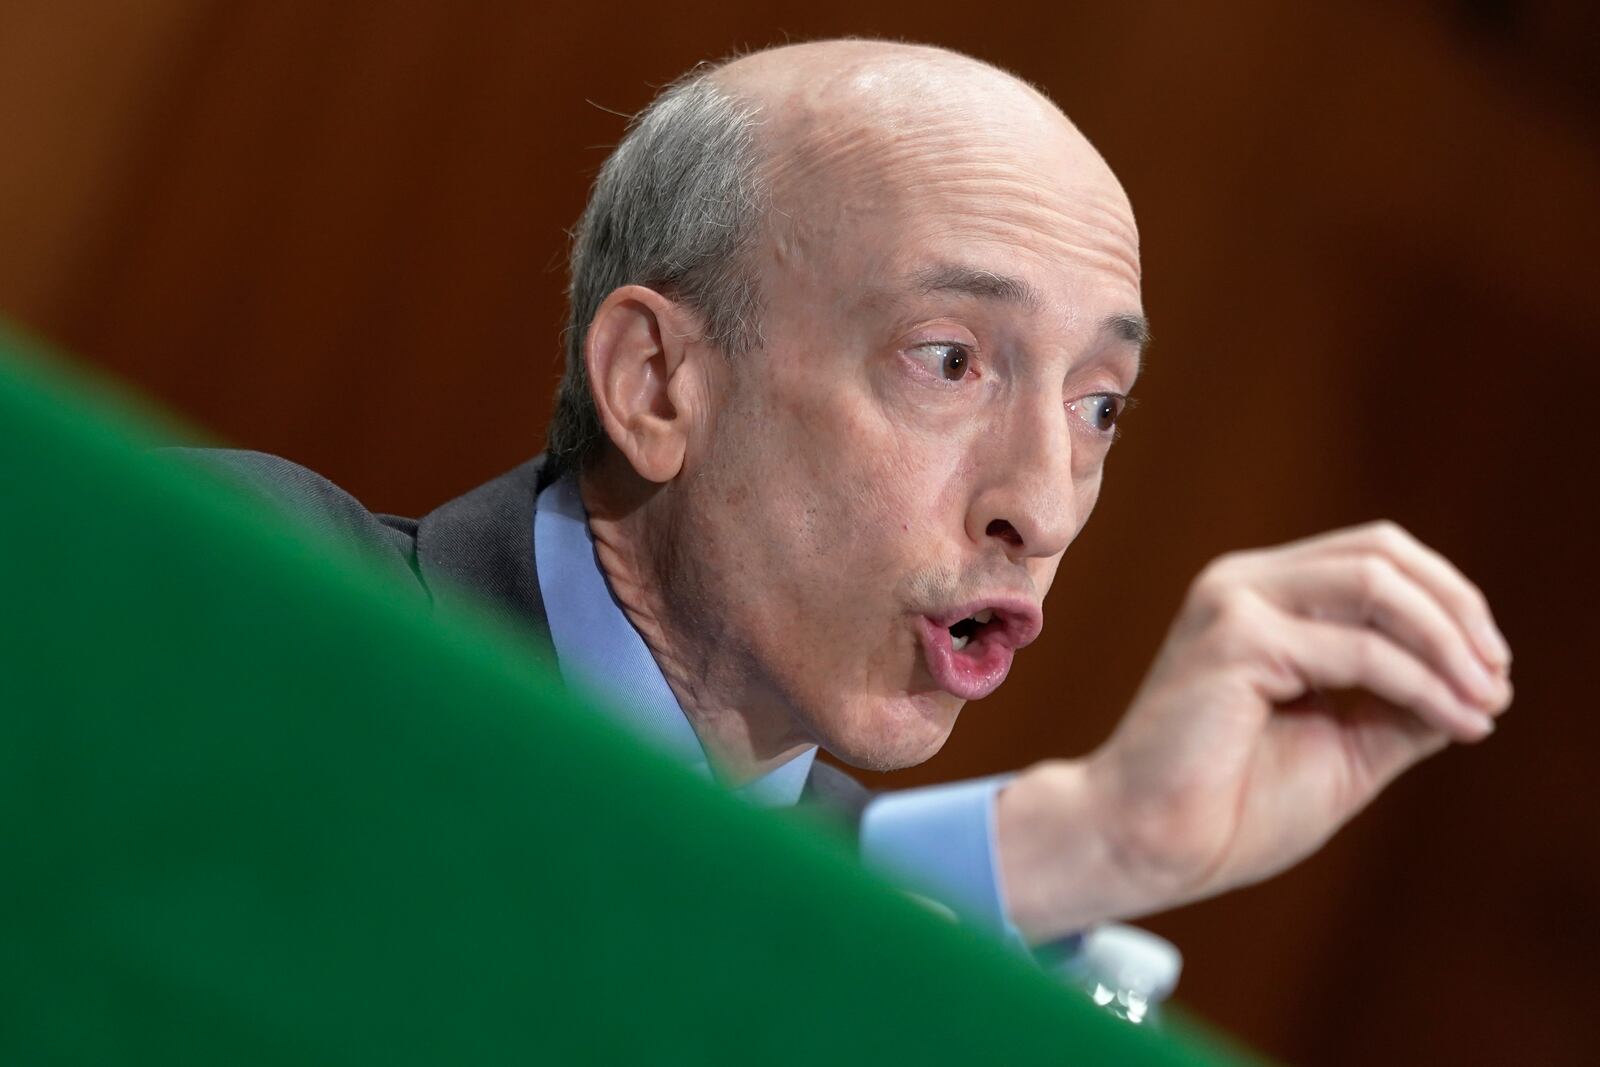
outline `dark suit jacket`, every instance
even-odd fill
[[[533,525],[538,492],[550,481],[543,456],[537,457],[443,505],[418,520],[370,512],[351,495],[314,472],[274,455],[245,451],[181,449],[168,453],[226,476],[271,499],[334,538],[356,545],[396,578],[425,595],[431,603],[473,603],[489,609],[511,627],[533,638],[553,656],[546,613],[540,594],[533,552]],[[849,776],[820,760],[814,763],[801,802],[853,830],[871,793]]]

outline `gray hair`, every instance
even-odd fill
[[[586,336],[599,306],[612,291],[629,284],[647,285],[679,300],[701,317],[705,338],[731,359],[760,346],[760,300],[750,249],[760,229],[766,200],[754,134],[755,111],[708,80],[713,68],[700,68],[672,85],[631,121],[624,138],[602,166],[572,240],[565,364],[548,433],[547,452],[557,471],[578,470],[604,440],[584,359]]]

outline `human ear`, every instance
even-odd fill
[[[594,315],[585,340],[585,361],[594,400],[603,430],[639,476],[651,482],[666,483],[681,471],[687,451],[691,412],[685,410],[686,394],[693,392],[684,385],[691,372],[690,343],[697,334],[691,312],[648,286],[628,285],[611,292]]]

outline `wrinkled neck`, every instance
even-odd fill
[[[698,602],[675,530],[667,489],[658,486],[638,495],[614,490],[605,476],[585,473],[578,482],[598,563],[619,605],[646,645],[703,747],[719,780],[731,787],[741,786],[788,762],[813,745],[781,702],[763,693],[753,680],[760,677],[737,636],[722,632],[715,606]]]

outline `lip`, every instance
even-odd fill
[[[1016,652],[1036,639],[1043,628],[1042,610],[1033,601],[1020,598],[997,597],[977,599],[961,605],[918,617],[918,628],[925,659],[935,682],[945,691],[963,700],[975,700],[990,695],[1007,677]],[[985,609],[993,610],[996,618],[972,638],[966,648],[960,651],[954,649],[948,627]]]

